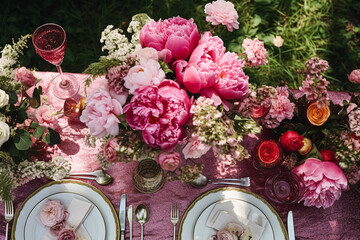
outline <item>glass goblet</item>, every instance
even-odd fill
[[[36,29],[32,36],[32,41],[35,48],[37,54],[40,55],[43,59],[56,66],[59,73],[52,81],[50,88],[53,93],[57,98],[64,99],[70,98],[74,96],[79,90],[80,86],[76,78],[71,74],[63,73],[60,65],[63,61],[67,45],[67,42],[65,30],[60,26],[56,24],[52,23],[48,23],[41,26]]]
[[[255,169],[260,170],[268,169],[272,169],[280,165],[282,161],[282,150],[278,143],[272,139],[269,139],[265,140],[259,141],[254,150],[253,159],[253,165]]]
[[[265,184],[265,195],[271,200],[276,203],[281,203],[279,204],[287,203],[289,204],[298,202],[302,199],[304,192],[305,187],[303,182],[300,177],[295,174],[291,172],[282,172],[272,176],[268,178]]]

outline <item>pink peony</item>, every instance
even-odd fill
[[[57,111],[50,106],[48,105],[43,105],[38,108],[37,108],[33,114],[34,117],[37,122],[42,126],[48,127],[54,129],[58,126],[58,116]]]
[[[228,30],[232,32],[233,28],[238,29],[239,27],[238,18],[238,14],[233,4],[230,2],[222,0],[218,0],[212,2],[205,5],[205,9],[204,10],[206,14],[207,14],[206,19],[207,22],[211,22],[212,25],[217,25],[221,24],[226,26]]]
[[[267,62],[266,56],[267,58],[267,52],[265,48],[264,47],[264,43],[260,41],[256,38],[253,40],[247,38],[243,40],[242,46],[245,50],[247,61],[249,67],[253,67],[253,66],[257,67],[260,65],[266,65],[268,61]]]
[[[160,165],[162,169],[170,171],[174,171],[178,166],[181,162],[181,158],[179,153],[177,152],[170,152],[172,153],[165,152],[161,152],[157,157],[157,163]]]
[[[195,135],[190,138],[189,141],[183,149],[182,151],[184,155],[185,158],[199,158],[210,150],[211,146],[208,145],[199,140],[199,136]]]
[[[25,67],[20,67],[22,68],[17,68],[15,71],[15,79],[19,81],[24,85],[29,87],[32,86],[33,86],[37,79],[30,70],[29,70]]]
[[[132,94],[148,86],[154,85],[158,85],[165,79],[165,74],[160,65],[158,61],[151,59],[140,59],[139,65],[136,65],[130,69],[127,75],[124,79],[124,86],[129,89],[129,93]]]
[[[196,25],[192,19],[188,20],[180,17],[174,17],[163,21],[161,19],[157,22],[152,20],[143,26],[140,32],[140,42],[143,47],[151,47],[155,49],[159,52],[167,48],[167,54],[170,54],[172,60],[185,59],[189,56],[198,44],[199,36],[198,30]]]
[[[305,186],[305,190],[303,198],[305,206],[312,206],[327,208],[331,206],[334,202],[340,198],[342,190],[348,190],[348,185],[347,180],[344,174],[340,168],[334,163],[329,161],[325,162],[318,159],[312,158],[308,158],[305,163],[293,169],[293,172],[303,179]]]
[[[225,48],[222,41],[219,37],[212,37],[210,32],[205,32],[202,36],[199,44],[193,52],[187,64],[187,65],[182,61],[178,61],[174,63],[173,67],[176,71],[176,78],[179,83],[183,83],[187,90],[188,90],[192,93],[198,93],[202,89],[210,87],[214,85],[216,81],[217,77],[217,64],[221,59],[225,52]]]
[[[117,100],[113,99],[107,91],[101,88],[99,88],[90,93],[90,94],[86,99],[86,107],[83,111],[80,117],[80,121],[86,124],[90,131],[90,135],[99,138],[105,137],[108,134],[115,136],[119,133],[119,128],[118,123],[121,121],[116,117],[123,113],[121,105]]]
[[[222,229],[217,232],[217,240],[238,240],[238,236],[237,236],[234,234],[226,230]]]
[[[117,151],[119,151],[120,146],[116,138],[112,138],[108,140],[107,141],[104,147],[103,152],[106,160],[110,162],[116,162],[118,159],[117,155]]]
[[[235,53],[227,52],[223,56],[219,63],[217,70],[217,75],[218,77],[216,82],[213,87],[219,94],[223,98],[228,100],[237,99],[241,98],[248,93],[249,87],[248,76],[246,76],[242,69],[244,66],[243,62],[239,60],[237,55]]]
[[[66,217],[65,210],[64,206],[61,204],[59,200],[49,200],[45,202],[45,203],[41,208],[37,216],[40,222],[46,227],[52,227],[57,224],[63,221]]]
[[[129,104],[125,106],[124,110],[126,113],[126,119],[131,128],[135,130],[142,130],[143,140],[150,146],[158,149],[169,150],[173,148],[178,142],[182,136],[183,131],[181,127],[187,122],[191,103],[186,91],[182,90],[176,82],[168,80],[166,80],[158,86],[148,86],[133,96]]]
[[[353,83],[358,84],[360,83],[360,69],[355,69],[355,71],[354,69],[348,77],[349,81]]]
[[[76,234],[73,229],[63,229],[59,234],[57,240],[76,240],[77,238]]]

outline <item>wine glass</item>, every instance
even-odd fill
[[[79,90],[80,86],[76,78],[71,74],[62,72],[61,66],[60,66],[63,60],[67,46],[67,42],[65,30],[60,26],[56,24],[52,23],[47,23],[37,28],[33,34],[32,39],[34,47],[35,47],[36,53],[40,55],[43,59],[56,66],[59,73],[52,81],[50,88],[54,95],[58,98],[63,99],[67,99],[73,97]]]

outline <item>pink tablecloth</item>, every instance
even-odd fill
[[[172,239],[173,226],[170,220],[170,206],[176,202],[180,208],[180,215],[182,216],[189,204],[201,194],[216,187],[210,185],[202,189],[196,189],[179,181],[167,182],[161,190],[153,194],[140,194],[132,185],[132,173],[136,165],[136,162],[126,163],[121,162],[113,165],[107,172],[114,177],[113,183],[106,186],[101,186],[92,181],[86,181],[101,190],[110,200],[118,212],[121,194],[127,193],[127,205],[132,204],[134,208],[141,203],[148,204],[150,211],[150,219],[144,226],[146,240]],[[289,210],[293,210],[294,218],[296,239],[337,240],[342,239],[351,240],[360,239],[360,195],[351,189],[343,193],[340,199],[330,208],[324,210],[313,207],[305,207],[301,204],[279,205],[271,203],[286,225],[286,215]],[[48,153],[52,155],[62,155],[73,164],[73,171],[92,171],[100,167],[96,157],[97,149],[84,146],[84,136],[88,131],[83,124],[62,119],[60,123],[61,128],[62,143],[50,149]],[[247,189],[265,198],[264,193],[264,183],[270,173],[264,172],[260,173],[251,167],[250,160],[242,161],[233,166],[222,165],[215,160],[210,151],[202,159],[205,164],[204,174],[210,177],[230,177],[251,176],[251,186]],[[14,193],[14,203],[16,210],[28,195],[41,186],[50,181],[44,178],[34,180],[16,189]],[[0,235],[3,240],[5,234],[4,205],[1,201],[0,206]],[[133,226],[133,239],[140,239],[140,226],[134,219]],[[250,138],[244,138],[246,148],[251,152],[257,140]],[[37,73],[46,84],[55,73]],[[332,93],[332,98],[343,99],[347,96],[342,93]],[[87,75],[77,74],[78,81],[84,81]],[[105,80],[101,78],[95,83],[100,85]],[[61,109],[62,102],[53,98]],[[127,227],[126,239],[129,239],[129,231]]]

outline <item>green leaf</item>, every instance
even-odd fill
[[[9,104],[16,104],[18,100],[18,95],[14,92],[10,92],[8,93],[9,97]]]
[[[252,27],[254,27],[258,26],[261,22],[262,19],[261,18],[259,15],[255,14],[252,24]]]
[[[30,125],[30,128],[33,129],[37,128],[39,125],[39,123],[32,121]]]
[[[42,141],[50,145],[52,145],[59,144],[61,141],[60,135],[54,130],[50,128],[48,128],[48,132],[47,133],[42,139]]]
[[[34,137],[39,139],[40,138],[41,138],[45,130],[45,127],[43,126],[38,126],[35,130],[33,134]]]
[[[37,88],[35,88],[33,92],[33,95],[31,99],[30,97],[30,103],[31,107],[36,108],[38,108],[40,106],[41,102],[40,95],[42,90]]]
[[[17,111],[17,116],[16,120],[17,118],[17,123],[22,123],[28,118],[27,116],[26,109],[19,109],[18,113]]]
[[[24,129],[20,129],[18,133],[14,138],[14,142],[17,149],[23,151],[28,150],[30,147],[31,149],[32,143],[31,138],[29,132]]]

